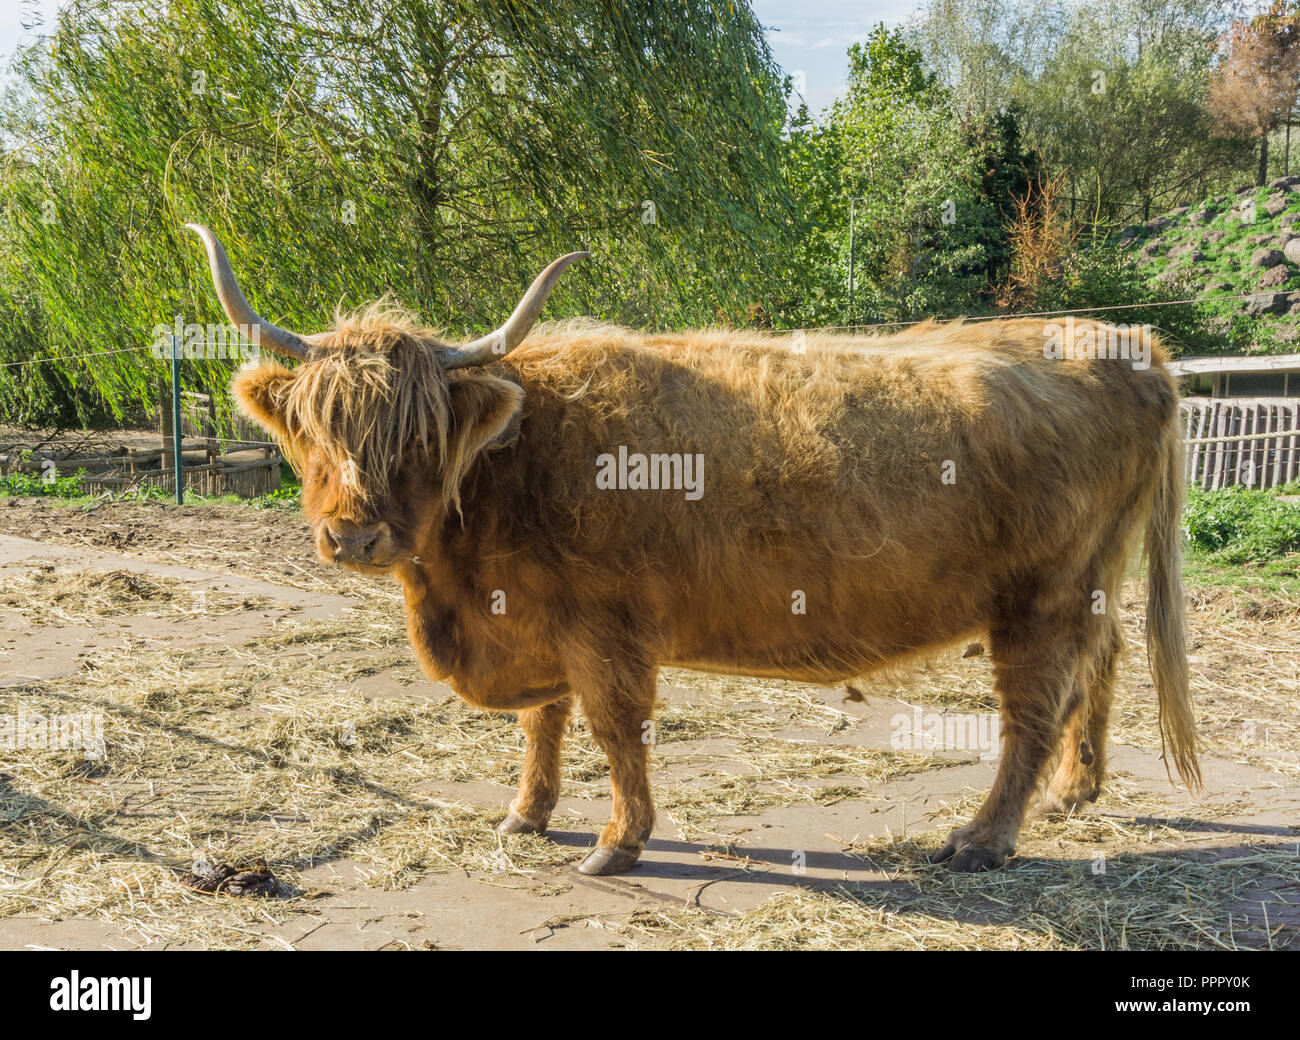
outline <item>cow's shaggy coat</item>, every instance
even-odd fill
[[[528,737],[525,768],[506,829],[544,829],[558,795],[561,740],[572,705],[578,704],[610,760],[614,816],[582,869],[605,874],[634,864],[654,823],[644,737],[659,664],[830,683],[982,634],[988,638],[1001,705],[1003,752],[994,786],[982,809],[937,853],[957,870],[987,869],[1009,856],[1033,789],[1057,760],[1045,797],[1052,808],[1071,809],[1098,797],[1103,777],[1107,720],[1122,637],[1116,613],[1126,560],[1144,531],[1149,564],[1147,630],[1163,738],[1183,779],[1198,780],[1184,644],[1178,532],[1182,485],[1176,390],[1157,344],[1148,371],[1118,360],[1046,360],[1040,321],[931,324],[881,338],[810,336],[802,353],[788,339],[734,330],[651,336],[586,322],[540,328],[516,352],[484,368],[444,372],[439,339],[399,312],[377,307],[314,339],[315,355],[294,370],[268,363],[240,372],[234,388],[245,411],[277,435],[304,475],[304,508],[326,560],[360,530],[368,558],[359,569],[392,573],[404,589],[410,639],[426,671],[481,708],[517,712]],[[630,453],[702,455],[704,494],[695,502],[679,490],[601,490],[596,459],[622,447]]]

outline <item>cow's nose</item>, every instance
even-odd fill
[[[333,557],[336,562],[368,562],[371,558],[380,533],[380,525],[345,527],[327,526],[327,533],[334,544]]]

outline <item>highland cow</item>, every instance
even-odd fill
[[[1146,633],[1164,744],[1186,782],[1199,781],[1185,652],[1179,542],[1182,475],[1176,389],[1157,343],[1147,369],[1104,357],[1045,358],[1042,321],[928,323],[884,337],[808,335],[800,351],[778,336],[730,329],[653,335],[584,321],[541,328],[521,347],[571,253],[544,270],[500,330],[466,345],[452,345],[399,310],[379,304],[306,338],[261,320],[243,298],[221,245],[208,229],[190,224],[205,242],[218,295],[232,323],[260,325],[262,346],[301,361],[292,368],[269,362],[241,370],[232,387],[242,410],[274,435],[303,479],[303,507],[322,560],[398,581],[403,591],[409,639],[425,671],[480,709],[516,713],[528,739],[521,784],[501,830],[543,832],[559,795],[561,742],[575,705],[609,758],[613,816],[579,869],[591,875],[624,872],[638,860],[654,822],[645,737],[661,665],[830,684],[976,637],[988,640],[1001,708],[1002,753],[993,787],[982,807],[934,856],[959,872],[994,868],[1013,852],[1021,821],[1041,780],[1048,807],[1069,811],[1096,798],[1102,787],[1108,714],[1123,638],[1116,612],[1126,561],[1143,533],[1148,566]],[[701,467],[701,495],[598,479],[610,456],[692,459]]]

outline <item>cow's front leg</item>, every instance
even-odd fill
[[[654,815],[648,768],[650,723],[652,719],[655,696],[655,671],[652,667],[622,670],[604,683],[585,683],[575,687],[593,736],[605,751],[609,760],[613,805],[611,819],[600,835],[597,846],[577,868],[585,874],[596,875],[616,874],[630,869],[637,861],[653,827]]]
[[[559,795],[562,745],[569,717],[572,700],[568,695],[543,706],[521,710],[518,717],[527,739],[524,765],[518,794],[512,803],[507,816],[497,828],[502,833],[544,833]]]

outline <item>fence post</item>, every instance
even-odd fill
[[[172,353],[171,362],[172,390],[172,413],[173,445],[176,503],[183,504],[184,495],[183,472],[183,435],[181,413],[180,378],[180,346],[178,338],[174,333],[171,338]]]

